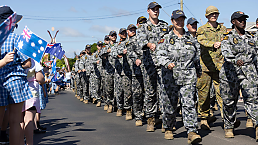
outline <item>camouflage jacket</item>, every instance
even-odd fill
[[[99,56],[102,58],[103,62],[103,67],[106,71],[105,72],[109,74],[113,74],[115,72],[114,63],[113,57],[113,53],[117,44],[117,43],[112,44],[114,45],[108,44],[107,47],[103,47],[100,52]],[[106,51],[109,49],[111,49],[111,52],[109,53]]]
[[[137,60],[137,56],[136,52],[135,52],[138,46],[137,43],[137,39],[136,35],[134,36],[129,38],[129,39],[126,46],[127,50],[127,54],[129,55],[127,55],[129,59],[128,60],[130,67],[132,71],[132,76],[142,76],[142,71],[141,69],[142,65],[138,66],[135,64],[136,58]]]
[[[248,32],[247,32],[242,36],[239,35],[236,31],[237,30],[233,30],[230,32],[225,34],[224,38],[221,44],[221,50],[223,55],[225,59],[225,63],[224,63],[221,71],[224,72],[230,73],[235,75],[240,79],[248,79],[249,81],[253,81],[257,82],[257,72],[256,68],[255,63],[257,59],[257,54],[255,50],[255,42],[252,35],[248,34]],[[238,60],[242,60],[244,63],[244,65],[240,67],[239,68],[236,64]],[[222,77],[221,75],[222,79],[230,81],[226,76]]]
[[[209,71],[212,72],[219,71],[224,61],[224,59],[220,48],[218,49],[214,48],[213,46],[215,42],[221,42],[221,41],[223,38],[223,34],[226,33],[226,27],[219,24],[218,24],[217,28],[213,28],[208,22],[206,24],[198,28],[197,33],[197,39],[200,44],[201,51],[201,55],[200,62],[202,67],[202,71],[209,72]]]
[[[92,67],[93,65],[92,69],[94,69],[90,72],[92,73],[98,77],[100,77],[100,73],[102,69],[102,62],[100,57],[99,56],[100,50],[97,50],[97,51],[93,53],[91,57],[90,56],[91,60],[90,60]],[[99,61],[99,63],[96,62]]]
[[[160,40],[155,53],[156,53],[156,61],[155,63],[157,66],[162,68],[162,71],[166,71],[168,73],[173,73],[173,80],[174,78],[176,84],[179,85],[191,84],[196,83],[197,79],[197,69],[201,74],[200,57],[200,53],[196,47],[193,40],[187,35],[185,34],[180,38],[171,31],[167,34]],[[168,65],[171,63],[175,63],[175,66],[172,71],[168,69]]]
[[[91,58],[90,58],[92,54],[86,54],[82,56],[80,60],[80,65],[79,66],[80,70],[85,69],[86,71],[85,70],[86,75],[90,75],[92,70],[94,70],[92,68],[91,61],[90,63]]]
[[[137,30],[137,37],[138,45],[139,45],[136,50],[137,58],[143,60],[142,63],[147,66],[150,65],[154,65],[154,61],[155,55],[154,57],[154,52],[150,50],[147,46],[148,43],[153,43],[157,45],[162,36],[164,36],[164,34],[168,33],[169,30],[168,25],[167,23],[161,20],[160,19],[157,25],[152,24],[150,20],[147,20],[147,22],[140,25],[139,26]]]
[[[78,73],[79,67],[79,63],[80,59],[76,59],[76,61],[74,65],[75,67],[75,72]]]

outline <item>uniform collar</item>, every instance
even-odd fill
[[[217,28],[212,27],[209,23],[208,21],[205,25],[206,27],[211,29],[212,30],[219,30],[221,28],[221,24],[220,24],[216,22],[218,26],[217,27]]]

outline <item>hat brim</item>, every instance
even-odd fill
[[[15,21],[16,24],[21,21],[21,19],[24,17],[21,15],[16,15],[16,23]]]
[[[188,18],[184,15],[179,15],[181,16],[175,16],[173,17],[172,15],[171,19],[178,19],[180,17],[184,17],[185,19]]]
[[[219,11],[213,11],[215,12],[211,12],[207,14],[204,15],[207,16],[208,16],[213,13],[217,13],[220,14]]]
[[[191,24],[191,25],[195,23],[195,22],[198,23],[200,23],[196,20],[194,21],[186,24]]]
[[[152,7],[149,7],[149,9],[151,9],[157,7],[162,8],[161,5],[156,5]]]

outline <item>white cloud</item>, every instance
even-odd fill
[[[65,36],[72,37],[85,37],[85,35],[78,31],[69,27],[63,27],[61,28],[60,29],[60,33]]]
[[[107,34],[111,31],[113,30],[117,31],[120,29],[116,27],[103,26],[97,25],[93,25],[93,27],[92,25],[90,29],[93,30],[103,33]]]

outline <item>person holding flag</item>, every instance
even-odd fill
[[[22,54],[14,48],[20,36],[12,32],[11,32],[7,38],[4,42],[1,48],[1,54],[0,59],[8,57],[10,61],[5,61],[0,70],[0,116],[1,119],[0,122],[2,122],[3,117],[6,105],[9,105],[9,123],[10,129],[9,131],[10,145],[15,145],[19,144],[19,140],[14,138],[20,137],[21,129],[20,123],[21,119],[21,114],[24,101],[29,99],[33,97],[30,91],[27,79],[27,75],[24,69],[30,67],[31,63],[30,59]],[[0,6],[0,24],[5,23],[5,19],[10,19],[8,27],[5,27],[5,31],[12,31],[17,23],[22,19],[22,15],[16,15],[16,19],[12,19],[13,14],[15,14],[12,9],[8,6]],[[15,53],[9,53],[13,51]],[[14,55],[10,56],[7,55]]]

